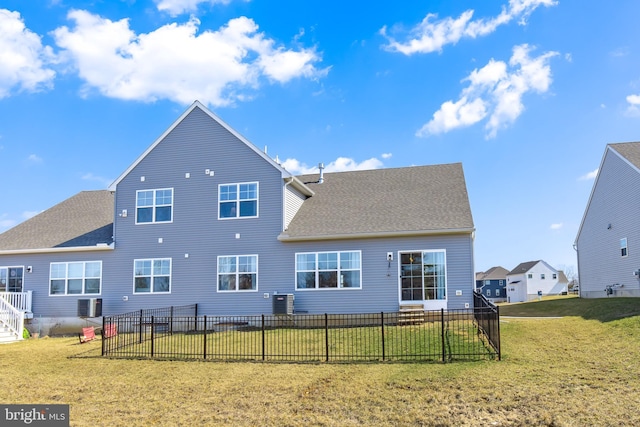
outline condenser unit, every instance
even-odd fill
[[[92,298],[88,299],[78,299],[78,308],[77,313],[78,317],[98,317],[102,316],[102,298]]]
[[[294,311],[294,294],[278,294],[273,296],[273,314],[292,315]]]

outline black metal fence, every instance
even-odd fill
[[[189,306],[194,315],[176,314],[185,308],[164,309],[153,313],[137,312],[103,318],[102,355],[110,357],[176,359],[283,361],[309,362],[352,361],[441,361],[493,359],[500,358],[499,346],[492,342],[487,330],[500,332],[488,324],[499,321],[497,317],[490,318],[485,309],[478,313],[474,309],[429,311],[413,313],[407,318],[404,313],[271,315],[243,316],[197,316],[197,307]]]
[[[474,316],[480,333],[486,337],[487,343],[489,345],[493,348],[499,360],[501,359],[501,353],[499,311],[499,307],[492,303],[483,295],[479,292],[474,292]]]

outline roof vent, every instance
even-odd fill
[[[318,165],[319,171],[319,176],[318,183],[321,184],[324,182],[323,172],[324,168],[324,164],[323,163],[319,163]]]

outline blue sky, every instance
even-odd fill
[[[511,269],[521,262],[542,259],[558,268],[576,268],[576,257],[572,247],[606,144],[640,140],[640,41],[637,30],[640,2],[629,0],[606,2],[591,0],[373,1],[368,3],[339,1],[229,0],[125,0],[121,1],[5,0],[0,3],[0,157],[3,173],[0,179],[0,233],[82,190],[104,189],[144,151],[196,98],[207,105],[222,119],[293,172],[307,173],[322,161],[329,171],[396,167],[457,162],[463,163],[476,229],[476,272],[498,265]]]

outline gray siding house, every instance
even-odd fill
[[[471,307],[474,282],[473,255],[474,226],[461,164],[454,164],[349,172],[294,176],[197,101],[106,190],[82,192],[0,235],[0,296],[20,294],[30,301],[26,317],[33,317],[32,328],[56,332],[86,324],[77,315],[78,299],[102,298],[102,313],[108,315],[142,309],[197,303],[200,314],[231,315],[272,313],[275,294],[293,294],[295,313],[358,313],[398,311],[403,304],[420,304],[426,309],[451,309]],[[20,282],[8,278],[20,275]]]
[[[608,144],[607,146],[574,244],[577,252],[580,296],[586,298],[600,298],[608,296],[640,296],[640,218],[638,214],[640,210],[640,142]]]

